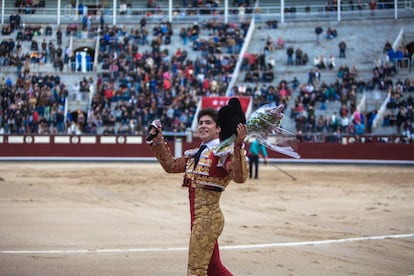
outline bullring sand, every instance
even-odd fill
[[[187,192],[181,186],[182,174],[166,174],[158,163],[104,163],[2,162],[0,166],[0,275],[185,275],[189,234],[189,216]],[[414,171],[412,167],[392,166],[358,166],[271,164],[260,166],[260,180],[249,180],[243,184],[230,183],[221,200],[226,223],[220,242],[222,260],[235,275],[405,275],[414,274]]]

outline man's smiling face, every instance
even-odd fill
[[[200,118],[198,122],[198,128],[199,136],[203,143],[206,143],[219,137],[220,129],[220,128],[216,123],[211,116],[205,115],[201,117]]]

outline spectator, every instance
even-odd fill
[[[327,64],[329,69],[332,70],[334,69],[336,65],[335,62],[335,57],[332,55],[330,55],[327,62],[329,64]]]
[[[319,44],[320,42],[320,38],[319,40],[321,33],[322,35],[323,29],[321,26],[317,26],[314,31],[316,35],[316,44]]]
[[[294,63],[293,59],[294,49],[292,46],[289,46],[286,52],[287,54],[287,65],[293,65]]]
[[[339,58],[346,58],[346,50],[347,46],[345,41],[343,40],[338,44],[339,52]]]
[[[336,132],[338,130],[340,123],[340,119],[336,112],[334,112],[329,119],[329,123],[328,121],[329,127],[329,132]]]
[[[303,65],[303,52],[301,48],[299,47],[298,47],[295,52],[295,64],[298,65]]]
[[[283,49],[284,47],[285,42],[284,41],[282,37],[279,37],[277,40],[277,49]]]
[[[258,179],[259,173],[259,159],[263,157],[265,164],[267,164],[268,160],[268,156],[267,151],[265,147],[262,143],[259,142],[257,138],[254,138],[249,147],[248,153],[249,165],[249,178],[255,177],[254,178],[254,179]],[[254,168],[254,173],[253,170],[253,166]]]
[[[127,11],[127,3],[125,1],[121,1],[120,5],[119,10],[120,15],[125,15]]]
[[[333,39],[337,37],[337,30],[335,28],[331,28],[329,27],[326,32],[326,38],[329,39]]]
[[[372,17],[373,16],[375,15],[375,11],[377,8],[377,2],[375,0],[371,0],[369,3],[369,8],[371,12]]]

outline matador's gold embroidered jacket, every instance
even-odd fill
[[[156,145],[153,145],[151,148],[156,157],[165,171],[169,173],[176,173],[185,172],[184,177],[183,186],[208,189],[218,191],[224,191],[228,184],[232,180],[238,183],[242,183],[246,181],[248,173],[247,169],[246,154],[244,147],[234,150],[233,145],[229,146],[218,153],[214,153],[214,147],[204,151],[201,156],[198,165],[194,169],[194,156],[199,148],[191,149],[184,152],[184,157],[174,158],[169,147],[164,143]]]

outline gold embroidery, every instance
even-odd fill
[[[197,189],[195,197],[195,213],[194,224],[191,235],[190,240],[189,258],[188,271],[193,275],[207,276],[207,270],[216,241],[222,232],[224,225],[224,217],[219,205],[219,201],[221,194],[202,189]]]
[[[240,149],[235,151],[231,161],[227,165],[226,169],[230,171],[231,179],[238,183],[243,183],[246,181],[248,174],[247,164],[246,157],[246,152],[244,149]]]
[[[167,173],[174,173],[185,172],[186,167],[187,159],[186,157],[174,158],[169,147],[164,143],[159,143],[161,144],[151,146],[151,149],[163,168]]]

